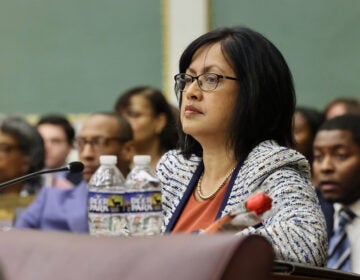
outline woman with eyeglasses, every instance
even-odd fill
[[[259,234],[268,238],[273,245],[277,258],[283,260],[320,265],[325,263],[327,248],[325,222],[314,189],[311,185],[309,165],[303,156],[290,148],[293,144],[292,131],[292,120],[295,104],[295,94],[292,76],[286,62],[278,49],[262,35],[250,29],[241,27],[217,29],[201,36],[193,41],[185,50],[180,58],[179,67],[180,73],[175,76],[175,91],[179,101],[180,115],[180,148],[166,153],[158,163],[157,174],[163,184],[163,194],[164,232],[198,232],[206,228],[217,219],[236,209],[245,209],[245,202],[248,197],[259,192],[264,192],[272,198],[272,209],[266,213],[261,227],[244,229],[240,234]]]

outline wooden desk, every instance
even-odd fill
[[[249,280],[288,279],[309,280],[328,279],[360,280],[360,276],[333,270],[286,262],[274,261],[274,254],[271,244],[263,237],[254,235],[245,237],[223,234],[215,235],[172,235],[164,236],[123,238],[119,237],[97,237],[81,234],[27,230],[22,231],[14,230],[0,233],[0,280],[60,280],[73,279],[96,280],[100,279],[113,280],[153,279],[160,280],[210,280]],[[5,275],[1,275],[2,268]]]
[[[97,237],[72,233],[31,231],[14,231],[0,232],[0,265],[4,271],[4,280],[63,280],[72,279],[97,280],[101,279],[112,280],[136,280],[140,279],[153,280],[210,280],[227,280],[238,279],[241,274],[241,280],[266,280],[270,277],[274,256],[272,246],[264,237],[254,235],[243,237],[223,234],[215,235],[200,235],[176,234],[165,236],[143,237]]]
[[[280,261],[275,261],[274,263],[272,277],[271,279],[282,280],[282,279],[305,280],[360,280],[360,275],[358,274],[344,272],[336,270],[319,267],[288,262]]]

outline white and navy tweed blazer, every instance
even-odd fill
[[[314,188],[311,184],[309,164],[303,156],[294,150],[280,146],[274,141],[267,140],[263,142],[254,148],[243,163],[239,163],[232,176],[222,204],[218,212],[217,219],[235,209],[245,209],[245,201],[250,195],[262,191],[268,194],[272,199],[272,209],[267,212],[261,228],[248,228],[239,234],[257,234],[267,237],[272,244],[276,253],[277,259],[320,266],[326,262],[327,238],[325,221]],[[203,168],[202,158],[194,156],[186,159],[176,150],[172,150],[163,155],[157,166],[157,174],[162,184],[163,198],[163,211],[164,217],[163,232],[170,232],[174,226],[195,187]]]

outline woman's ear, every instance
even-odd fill
[[[157,116],[156,117],[156,121],[155,119],[156,123],[155,125],[156,133],[159,134],[160,134],[166,125],[167,121],[167,118],[165,114],[163,113],[162,113]]]

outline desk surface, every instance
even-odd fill
[[[323,280],[328,278],[326,278],[311,277],[305,276],[291,275],[278,273],[272,273],[271,278],[273,280],[283,280],[287,279],[296,280]]]
[[[273,268],[272,279],[297,279],[302,280],[309,279],[316,280],[320,279],[337,280],[341,279],[342,280],[360,280],[360,275],[358,274],[345,272],[326,268],[307,265],[295,263],[280,261],[275,261]]]

